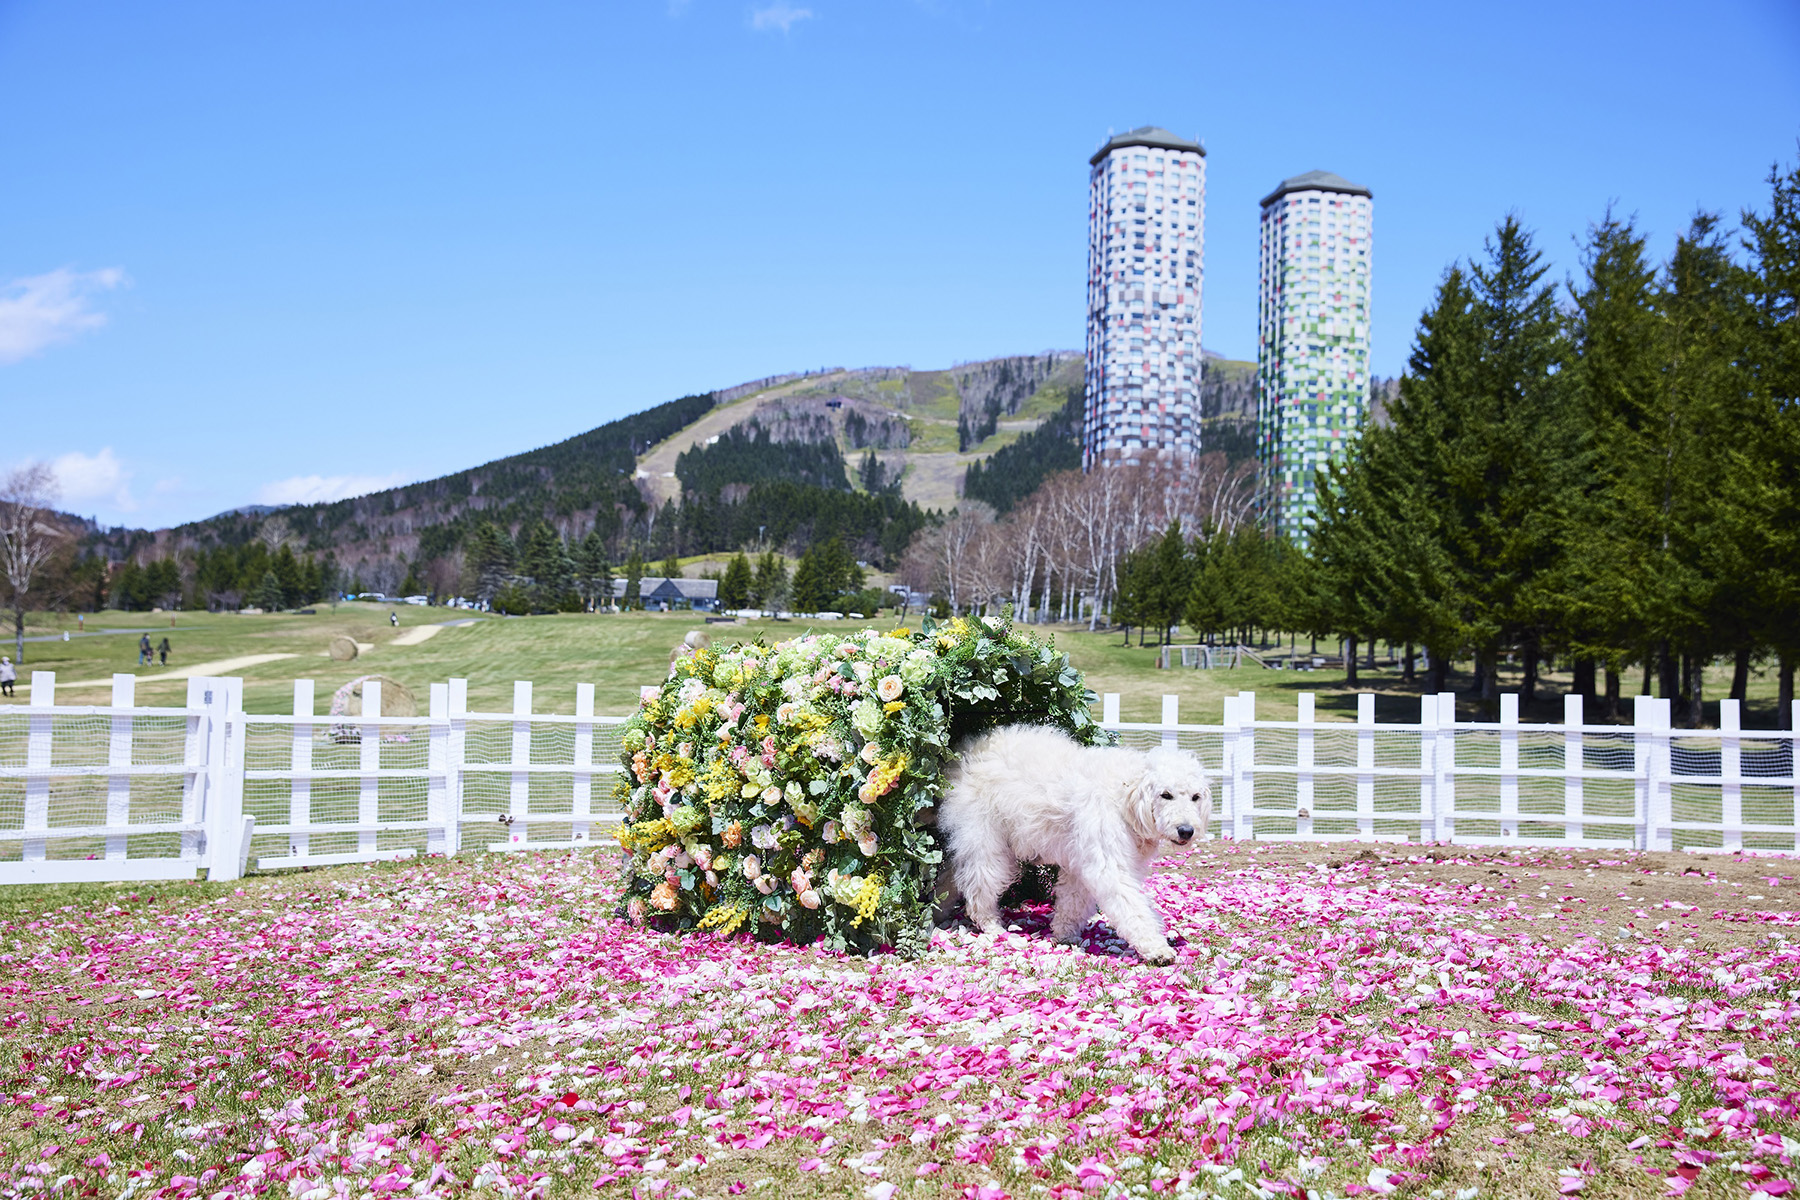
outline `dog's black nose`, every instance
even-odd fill
[[[1194,833],[1193,827],[1189,825],[1184,824],[1177,827],[1178,840],[1182,843],[1190,841]]]

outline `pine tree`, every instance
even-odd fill
[[[255,604],[266,612],[277,612],[283,608],[283,593],[281,584],[273,569],[265,569],[255,593]]]
[[[788,576],[786,567],[780,556],[773,551],[766,551],[759,556],[753,582],[752,597],[754,606],[766,610],[779,610],[787,593]]]
[[[829,610],[833,600],[818,546],[809,548],[803,553],[794,570],[792,584],[793,602],[797,610],[804,612],[816,612]]]
[[[515,552],[511,539],[504,530],[488,521],[480,521],[471,532],[465,557],[466,568],[470,576],[470,591],[480,601],[491,603],[494,596],[514,578]]]
[[[1608,215],[1590,231],[1583,255],[1583,284],[1573,291],[1568,333],[1575,353],[1571,366],[1571,400],[1587,430],[1583,476],[1568,498],[1564,539],[1571,549],[1561,581],[1564,649],[1577,659],[1576,691],[1595,695],[1594,668],[1583,664],[1604,662],[1609,678],[1608,696],[1617,697],[1617,679],[1629,660],[1646,654],[1649,593],[1640,584],[1637,548],[1643,532],[1622,502],[1624,479],[1637,468],[1634,442],[1660,385],[1660,318],[1655,305],[1655,272],[1645,256],[1645,239],[1630,223]]]
[[[612,579],[610,562],[605,543],[598,530],[594,528],[583,540],[575,557],[578,591],[589,609],[597,610],[611,603]]]
[[[1179,519],[1171,522],[1152,550],[1153,559],[1152,576],[1147,590],[1145,613],[1158,627],[1158,645],[1167,643],[1170,629],[1182,620],[1192,588],[1193,565]]]
[[[740,551],[730,559],[720,582],[718,594],[720,608],[730,610],[743,609],[749,605],[751,592],[754,582],[753,571],[747,556]]]
[[[1784,173],[1772,166],[1768,179],[1772,196],[1768,213],[1745,212],[1743,222],[1754,265],[1752,273],[1754,394],[1760,413],[1756,426],[1762,432],[1759,477],[1764,484],[1771,545],[1757,588],[1760,639],[1776,651],[1779,660],[1777,728],[1792,728],[1796,665],[1800,665],[1800,165]]]
[[[638,547],[634,544],[624,567],[625,583],[622,606],[626,610],[641,609],[641,580],[643,576],[643,559]]]

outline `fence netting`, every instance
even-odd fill
[[[24,714],[0,708],[0,795],[0,862],[18,862],[25,856],[28,844],[34,857],[57,860],[121,857],[137,859],[180,857],[185,829],[194,836],[186,805],[192,778],[184,768],[188,758],[189,718],[183,713],[138,713],[117,716],[103,713]],[[127,834],[86,833],[73,836],[25,837],[28,807],[39,815],[34,825],[56,829],[101,829],[125,826],[171,826],[176,828]]]

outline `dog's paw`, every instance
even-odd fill
[[[1147,952],[1140,952],[1140,956],[1146,965],[1155,966],[1167,966],[1173,964],[1176,959],[1175,951],[1166,944],[1158,948],[1153,948]]]

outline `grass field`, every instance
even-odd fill
[[[350,603],[319,607],[315,615],[157,614],[105,612],[87,618],[88,636],[28,644],[16,702],[23,702],[30,670],[55,670],[60,701],[67,703],[106,703],[112,672],[137,670],[139,703],[179,703],[187,690],[184,679],[156,679],[165,672],[222,663],[199,673],[243,676],[247,710],[266,714],[290,711],[294,678],[313,678],[321,707],[335,688],[361,675],[379,674],[398,681],[424,702],[430,683],[456,676],[469,679],[472,709],[510,711],[513,680],[531,680],[539,712],[573,712],[576,683],[594,683],[598,712],[622,713],[635,706],[640,685],[662,678],[670,650],[691,629],[706,627],[715,639],[787,639],[812,628],[841,631],[866,625],[891,628],[895,621],[813,623],[794,620],[706,626],[698,613],[586,614],[509,618],[444,609]],[[1068,653],[1096,692],[1120,692],[1125,720],[1156,720],[1164,692],[1177,695],[1186,722],[1219,722],[1225,696],[1253,690],[1264,719],[1293,719],[1301,692],[1315,692],[1318,716],[1325,720],[1355,720],[1357,690],[1375,692],[1379,722],[1417,721],[1419,684],[1406,685],[1395,670],[1362,671],[1358,689],[1346,688],[1342,670],[1278,671],[1256,668],[1158,671],[1156,650],[1123,645],[1119,633],[1088,633],[1083,626],[1032,627]],[[1768,670],[1753,676],[1745,727],[1774,728],[1776,679]],[[1537,703],[1521,714],[1525,721],[1559,721],[1567,676],[1551,673]],[[167,667],[135,669],[137,635],[129,630],[149,630],[153,643],[167,635],[175,651]],[[73,616],[33,613],[28,635],[56,635],[76,627]],[[327,645],[341,634],[368,648],[353,662],[329,659]],[[1475,713],[1468,674],[1453,674],[1465,719]],[[1715,666],[1707,678],[1708,695],[1718,697],[1729,687],[1729,668]],[[425,640],[405,645],[422,628],[460,619],[472,624],[438,629]],[[1502,672],[1502,690],[1518,688],[1517,668]],[[401,620],[398,630],[388,625],[390,611]],[[1639,680],[1627,678],[1628,694]]]

